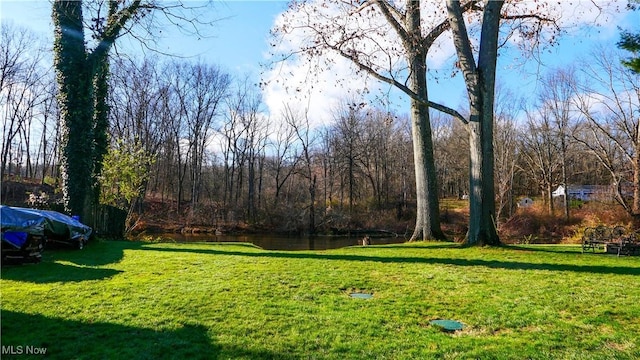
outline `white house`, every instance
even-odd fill
[[[533,205],[533,201],[531,198],[527,197],[526,197],[517,202],[517,206],[523,208],[527,208],[532,206]]]
[[[553,198],[564,196],[568,193],[569,199],[578,199],[584,201],[594,200],[596,198],[602,198],[608,194],[609,194],[611,190],[609,186],[603,185],[571,185],[568,187],[568,191],[566,191],[564,185],[559,185],[556,190],[551,193]]]

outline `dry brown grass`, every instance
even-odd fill
[[[571,208],[569,221],[564,219],[562,210],[557,210],[552,216],[543,204],[539,202],[528,208],[521,208],[500,227],[500,234],[503,240],[508,243],[530,242],[535,243],[576,243],[580,241],[584,229],[598,225],[615,226],[620,225],[631,228],[632,219],[621,207],[615,204],[596,202],[583,203],[579,208]]]

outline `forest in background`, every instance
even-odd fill
[[[237,228],[296,233],[326,232],[362,228],[384,228],[403,233],[414,217],[415,182],[408,115],[394,113],[363,98],[348,98],[336,109],[327,109],[334,121],[329,125],[312,129],[307,114],[288,106],[283,113],[265,117],[259,87],[244,78],[226,73],[213,64],[149,57],[141,59],[112,59],[109,102],[110,149],[105,158],[101,179],[101,203],[129,212],[129,230],[157,226],[161,228]],[[571,225],[571,208],[551,200],[551,192],[560,184],[611,186],[611,192],[602,201],[619,206],[623,211],[616,221],[629,221],[633,202],[633,178],[638,170],[638,77],[621,64],[622,56],[612,43],[609,49],[594,50],[590,57],[571,68],[556,69],[542,75],[535,99],[519,100],[524,94],[501,88],[496,97],[495,170],[498,229],[515,220],[517,200],[528,195],[545,204],[542,211]],[[38,46],[38,40],[27,30],[2,23],[2,89],[0,101],[3,113],[2,173],[3,187],[15,182],[28,181],[49,185],[48,191],[19,194],[3,189],[3,203],[9,193],[24,198],[24,205],[54,206],[59,197],[59,111],[56,101],[56,88],[49,53]],[[468,188],[468,141],[465,129],[456,120],[434,112],[431,117],[440,198],[464,199]],[[444,203],[442,217],[452,216]]]

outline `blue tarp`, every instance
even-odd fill
[[[27,209],[17,208],[2,205],[0,208],[0,224],[3,232],[8,231],[27,232],[36,235],[43,235],[46,221],[44,217],[36,213],[31,212]]]
[[[22,248],[25,243],[27,243],[28,238],[28,234],[26,232],[22,232],[6,231],[7,232],[2,232],[1,237],[2,235],[2,240],[12,245],[17,248]]]
[[[91,234],[92,229],[74,218],[54,211],[2,206],[0,208],[0,219],[1,227],[3,232],[23,232],[35,235],[43,235],[61,238],[60,240],[77,240],[82,238],[85,242]]]

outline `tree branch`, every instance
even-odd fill
[[[397,10],[386,1],[382,0],[374,0],[380,10],[386,19],[399,36],[403,43],[410,43],[411,37],[396,17],[401,15]]]
[[[429,49],[430,47],[436,40],[439,37],[445,32],[451,29],[449,20],[450,19],[446,18],[439,24],[434,27],[424,39],[423,44],[424,48]],[[460,6],[461,13],[465,13],[470,10],[483,10],[478,5],[478,0],[474,0],[466,3]]]
[[[407,86],[392,78],[380,74],[369,66],[360,62],[357,57],[340,49],[340,48],[326,44],[328,46],[335,51],[341,56],[349,60],[361,70],[365,71],[366,73],[379,80],[397,88],[413,99],[422,103],[434,109],[449,115],[461,121],[462,123],[467,124],[468,120],[457,111],[449,107],[425,99],[414,92]]]
[[[465,78],[465,83],[469,94],[475,93],[475,89],[473,85],[478,83],[478,79],[477,68],[474,59],[471,45],[463,16],[462,9],[458,0],[447,0],[446,4],[447,6],[449,22],[453,33],[453,38],[458,56],[460,67]]]

